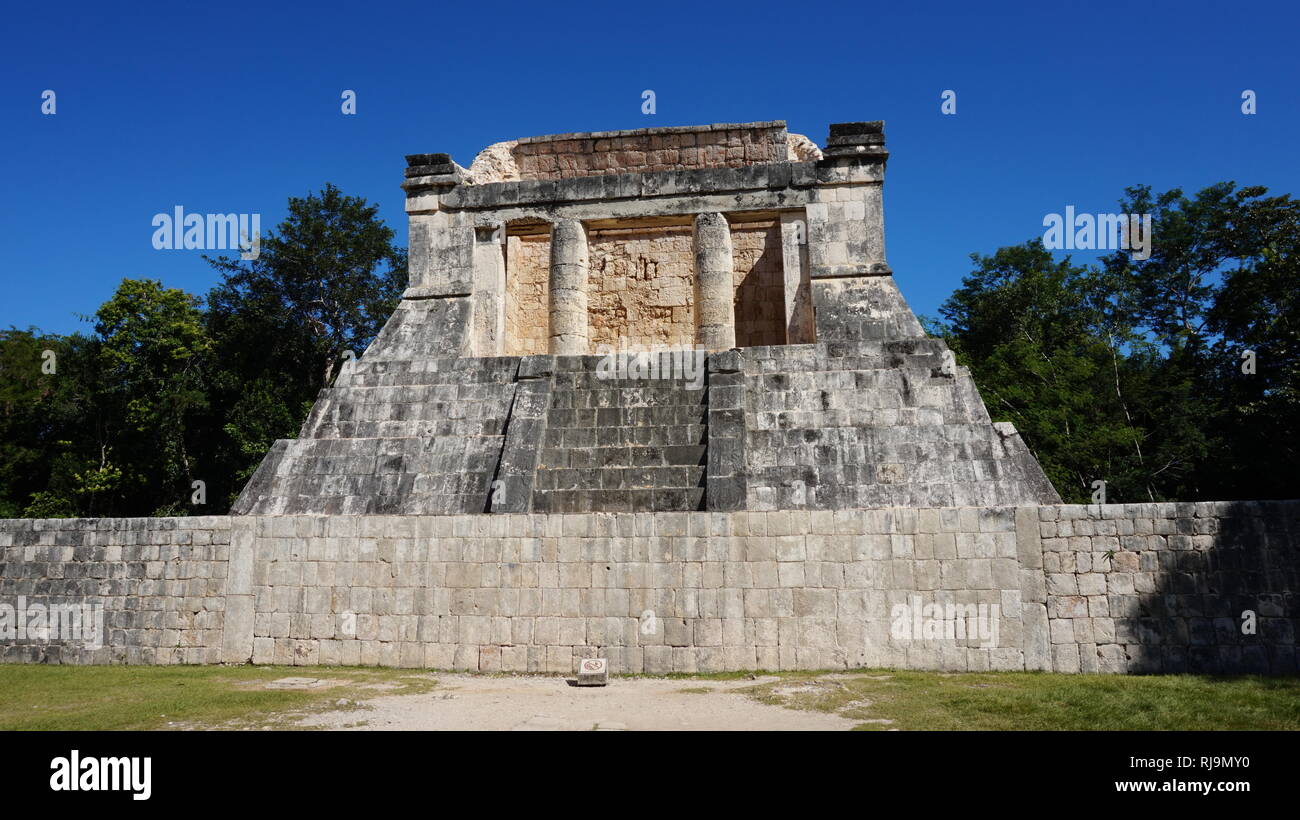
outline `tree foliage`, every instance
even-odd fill
[[[1146,186],[1129,188],[1119,206],[1123,213],[1152,213],[1155,237],[1150,258],[1141,261],[1121,250],[1090,266],[1052,257],[1037,240],[973,258],[975,269],[940,309],[944,321],[931,324],[971,370],[994,418],[1014,422],[1065,499],[1089,502],[1094,480],[1106,481],[1109,501],[1296,497],[1296,433],[1300,431],[1300,288],[1295,251],[1300,238],[1300,204],[1286,196],[1268,197],[1266,189],[1224,182],[1189,197],[1177,189],[1156,195]],[[1245,366],[1253,353],[1254,373]]]
[[[289,199],[288,216],[274,232],[262,238],[258,259],[217,258],[209,260],[224,278],[209,294],[208,324],[222,368],[210,387],[228,446],[220,455],[224,474],[231,477],[223,491],[233,499],[275,439],[295,437],[320,389],[331,383],[347,350],[358,357],[376,336],[400,298],[406,271],[406,251],[393,244],[394,232],[377,217],[378,207],[327,184],[319,194]]]
[[[273,233],[261,238],[258,259],[209,258],[222,277],[206,300],[154,281],[126,279],[89,320],[94,332],[63,337],[43,334],[37,329],[0,331],[0,516],[50,517],[215,514],[226,510],[274,440],[296,435],[318,391],[331,381],[344,350],[360,354],[374,337],[398,300],[406,266],[404,250],[393,245],[394,233],[378,218],[377,208],[328,184],[322,192],[289,200],[288,216]],[[202,481],[207,501],[203,507],[191,504],[196,481]],[[42,372],[47,349],[55,353],[55,373]]]

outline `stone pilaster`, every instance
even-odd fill
[[[475,243],[473,226],[466,217],[444,209],[441,201],[462,183],[465,171],[446,154],[409,154],[403,187],[406,197],[405,209],[409,219],[408,285],[397,308],[381,332],[376,348],[390,358],[428,357],[434,354],[460,356],[470,352]]]
[[[225,589],[226,596],[222,629],[221,662],[241,665],[252,660],[255,629],[255,598],[253,585],[257,520],[250,517],[231,517],[230,522],[231,530]]]
[[[814,201],[807,206],[808,226],[808,251],[811,279],[889,275],[891,271],[885,258],[883,220],[883,186],[885,166],[888,154],[885,148],[882,122],[832,124],[823,159],[817,163],[817,178],[819,189]]]
[[[473,258],[473,318],[469,344],[470,356],[503,356],[505,345],[505,289],[506,277],[505,254],[505,225],[498,225],[476,228]]]
[[[1040,537],[1039,506],[1022,506],[1015,509],[1015,524],[1017,551],[1021,583],[1022,642],[1026,671],[1052,671],[1053,665],[1049,629],[1042,543]]]
[[[579,220],[561,220],[552,226],[550,250],[551,256],[549,280],[549,352],[553,355],[583,355],[588,353],[589,336],[588,329],[587,282],[588,272],[588,244],[585,228]]]
[[[463,180],[464,170],[446,154],[408,154],[403,189],[406,196],[405,209],[409,220],[408,286],[406,298],[441,298],[467,296],[470,291],[474,237],[472,226],[458,225],[454,215],[445,211],[441,204],[442,197],[455,189]]]
[[[694,286],[697,321],[696,342],[707,351],[729,350],[736,345],[733,299],[733,262],[730,229],[724,216],[717,212],[697,214],[694,226],[696,273]]]
[[[787,212],[780,215],[782,243],[786,344],[812,343],[816,341],[808,260],[807,220],[805,212]]]

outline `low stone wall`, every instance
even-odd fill
[[[0,660],[8,662],[99,664],[108,663],[154,664],[220,662],[227,596],[226,584],[231,525],[230,517],[190,517],[178,518],[0,520]],[[55,612],[71,612],[76,619],[71,632],[60,632]]]
[[[159,519],[0,521],[0,659],[7,662],[340,664],[570,673],[580,657],[607,656],[615,673],[886,667],[953,670],[1053,670],[1063,672],[1295,672],[1300,580],[1300,501],[1235,503],[696,513],[501,514],[440,516],[250,516]],[[47,635],[19,617],[69,604],[103,607],[100,645]]]
[[[1232,502],[1043,507],[1038,511],[1053,669],[1062,672],[1217,672],[1295,673],[1297,666],[1296,635],[1300,606],[1300,502]]]
[[[885,666],[961,669],[1023,669],[1019,624],[1020,577],[1011,509],[817,512],[262,518],[258,522],[254,580],[256,611],[252,658],[255,663],[368,664],[498,671],[571,672],[578,658],[606,656],[615,672],[712,672],[733,669],[806,669]],[[898,640],[891,633],[895,606],[919,603],[991,605],[1002,640]]]

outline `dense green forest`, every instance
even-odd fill
[[[1066,501],[1091,501],[1093,481],[1105,480],[1109,502],[1300,497],[1296,468],[1300,423],[1300,202],[1223,182],[1190,196],[1138,187],[1127,189],[1120,211],[1153,214],[1156,241],[1150,259],[1136,261],[1119,251],[1090,266],[1052,256],[1038,239],[972,258],[975,268],[927,324],[972,371],[993,419],[1013,421]],[[347,351],[361,354],[401,296],[407,260],[374,206],[328,185],[320,193],[289,200],[288,216],[262,243],[259,259],[209,258],[221,280],[205,299],[147,280],[123,280],[112,298],[86,319],[92,330],[60,337],[33,329],[0,331],[0,517],[125,516],[224,513],[275,438],[295,437],[319,389],[332,381]],[[205,504],[195,504],[195,481],[203,482]]]

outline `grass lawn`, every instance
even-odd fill
[[[382,695],[424,692],[437,684],[433,676],[421,670],[404,669],[223,666],[80,666],[3,664],[0,673],[0,730],[139,730],[209,728],[285,728],[295,714],[332,707],[341,699],[355,700]],[[265,689],[268,682],[289,677],[309,677],[329,680],[334,685],[313,689]]]
[[[1197,675],[1140,676],[1076,675],[1037,673],[944,673],[882,670],[877,672],[833,673],[782,673],[782,681],[754,686],[746,692],[761,701],[788,707],[832,712],[861,721],[860,730],[1300,730],[1300,677],[1220,677]]]
[[[779,679],[733,690],[768,704],[836,713],[857,721],[863,730],[1133,730],[1300,729],[1300,677],[1092,676],[1033,673],[945,673],[881,670],[844,673],[779,673]],[[426,692],[438,684],[433,673],[424,670],[326,667],[97,666],[0,665],[0,730],[266,728],[291,728],[296,716],[378,696]],[[715,679],[746,679],[745,672],[722,675],[680,676],[683,691],[716,698],[712,688],[698,685]],[[267,689],[268,682],[289,677],[323,679],[330,685],[311,689]]]

